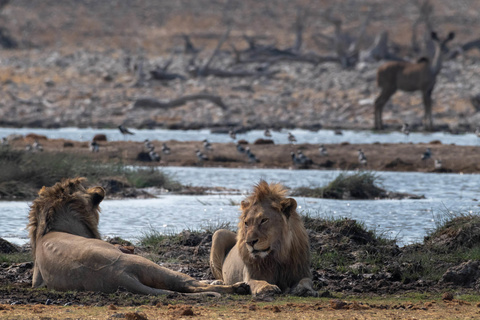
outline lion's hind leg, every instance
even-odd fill
[[[122,280],[121,286],[125,287],[129,291],[135,293],[149,295],[160,295],[175,294],[179,294],[191,296],[201,296],[220,297],[221,295],[220,293],[211,291],[196,292],[192,293],[174,291],[155,288],[142,284],[139,280],[134,277],[130,276],[125,276]]]
[[[219,229],[213,234],[212,241],[212,245],[210,255],[210,267],[213,275],[216,279],[223,280],[222,272],[222,268],[225,258],[230,250],[235,246],[236,242],[236,235],[234,232],[224,229]]]

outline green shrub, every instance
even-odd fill
[[[322,198],[341,199],[370,199],[380,197],[386,193],[385,190],[377,186],[378,178],[375,174],[368,172],[358,172],[360,173],[348,174],[341,174],[326,186],[314,188],[302,187],[296,189],[292,192],[292,196],[298,196]]]

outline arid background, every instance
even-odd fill
[[[132,128],[220,128],[239,130],[271,128],[307,128],[371,129],[373,125],[373,100],[379,92],[376,85],[376,70],[384,61],[368,55],[377,37],[384,31],[388,32],[388,55],[413,61],[428,53],[425,36],[430,28],[443,37],[452,30],[456,34],[433,93],[433,113],[435,130],[472,133],[480,124],[480,73],[478,47],[480,2],[474,0],[324,1],[224,1],[208,0],[190,1],[120,0],[92,1],[16,0],[4,2],[0,15],[1,38],[0,71],[0,125],[16,127],[115,127],[122,124]],[[275,302],[226,297],[218,301],[187,299],[183,297],[143,297],[119,291],[113,294],[59,293],[46,290],[30,290],[32,263],[2,263],[0,318],[108,318],[149,319],[193,315],[197,317],[276,318],[403,318],[434,319],[478,317],[478,262],[467,262],[451,272],[455,274],[473,270],[469,277],[435,283],[401,276],[407,271],[414,274],[422,263],[413,259],[401,262],[388,260],[375,262],[387,266],[380,271],[364,277],[350,271],[341,274],[319,267],[314,274],[315,285],[323,297],[319,299],[293,300],[283,297]],[[371,258],[381,251],[382,258],[401,255],[394,244],[380,244],[351,228],[347,220],[338,230],[311,232],[311,239],[344,252],[353,264],[359,256]],[[369,170],[433,171],[418,159],[426,145],[362,145],[364,151],[382,155],[369,161]],[[397,92],[385,108],[383,117],[387,130],[397,130],[407,121],[413,130],[422,130],[423,105],[420,93]],[[188,247],[182,240],[171,252],[180,262],[168,266],[199,278],[209,278],[207,263],[208,241]],[[432,149],[444,157],[445,167],[455,172],[477,172],[476,148],[430,144]],[[417,252],[429,255],[441,241],[452,241],[448,254],[475,244],[478,239],[470,236],[479,226],[449,231],[423,245],[406,248],[401,254]],[[329,149],[338,169],[357,169],[359,164],[344,155],[356,154],[357,145],[330,145]],[[291,167],[288,146],[251,146],[256,154],[277,159],[276,167]],[[74,148],[64,148],[64,141],[43,142],[47,151],[58,149],[91,155],[86,143],[74,142]],[[218,166],[245,166],[235,155],[234,144],[227,144]],[[177,144],[190,157],[173,164],[165,157],[163,164],[198,165],[191,151],[195,143]],[[121,156],[133,161],[139,146],[132,143]],[[173,105],[175,99],[200,94],[204,98]],[[115,142],[107,142],[108,157],[120,155]],[[176,254],[200,250],[199,257],[179,259]],[[299,146],[308,155],[317,154],[316,146]],[[453,262],[444,261],[442,267],[456,267]],[[296,36],[300,29],[303,38],[300,46]],[[398,153],[410,157],[397,162]],[[413,47],[412,35],[416,36],[417,49]],[[186,47],[186,35],[194,47]]]
[[[3,50],[0,65],[2,86],[0,124],[5,125],[46,127],[67,126],[116,126],[121,123],[133,127],[195,128],[228,126],[237,128],[290,127],[314,128],[333,127],[369,129],[373,127],[373,100],[378,93],[375,80],[377,67],[384,62],[366,58],[364,52],[372,47],[375,38],[384,31],[388,32],[388,54],[413,61],[427,53],[424,38],[430,28],[443,37],[451,30],[457,35],[448,48],[461,54],[445,62],[433,94],[434,102],[433,113],[436,130],[464,131],[477,129],[479,118],[471,98],[479,94],[478,48],[473,45],[462,51],[460,47],[477,39],[479,3],[473,0],[449,1],[330,1],[173,1],[18,1],[7,3],[1,12],[3,43],[16,48]],[[421,93],[397,93],[385,108],[384,121],[389,129],[398,129],[404,121],[421,130],[423,111]],[[137,100],[148,98],[166,102],[200,92],[222,98],[225,109],[208,100],[194,100],[175,108],[147,107]],[[240,77],[220,77],[201,72],[206,65],[208,71],[249,72],[257,75]],[[171,80],[153,80],[150,71],[167,67],[167,74],[179,76]],[[302,27],[301,45],[295,46],[298,22]],[[195,55],[185,48],[184,34],[189,36]],[[230,33],[214,56],[214,50],[229,28]],[[412,33],[416,38],[416,49],[412,48]],[[354,51],[349,51],[359,38],[363,34]],[[421,16],[421,8],[429,13]]]

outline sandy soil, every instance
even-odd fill
[[[478,304],[459,300],[447,301],[430,300],[425,302],[394,302],[351,300],[347,301],[335,299],[310,299],[305,302],[288,302],[288,298],[274,303],[265,303],[254,301],[234,301],[218,303],[213,301],[198,303],[162,303],[152,306],[120,307],[113,305],[102,307],[30,305],[20,306],[0,305],[0,318],[17,319],[132,319],[140,320],[149,319],[176,319],[183,318],[206,319],[315,319],[470,319],[477,319],[480,313]]]

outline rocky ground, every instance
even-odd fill
[[[389,31],[392,52],[413,61],[422,53],[411,51],[411,29],[419,14],[413,1],[403,0],[388,4],[376,1],[328,1],[307,4],[285,1],[266,4],[249,1],[238,3],[203,0],[193,6],[180,1],[173,4],[168,1],[144,1],[133,6],[124,2],[85,3],[44,1],[40,2],[15,1],[2,10],[3,26],[17,43],[17,48],[2,51],[1,72],[0,125],[46,127],[73,126],[115,127],[120,124],[138,128],[160,127],[173,128],[191,128],[229,126],[237,128],[296,127],[317,129],[321,127],[368,129],[373,127],[373,101],[378,93],[375,80],[376,69],[384,61],[360,61],[346,69],[336,62],[312,63],[284,61],[241,63],[235,60],[234,51],[248,48],[244,35],[254,37],[260,45],[273,45],[278,49],[289,49],[295,40],[293,29],[297,8],[307,11],[301,54],[312,53],[323,56],[335,54],[333,45],[319,40],[334,37],[335,32],[326,12],[343,21],[342,32],[346,38],[355,39],[368,12],[372,11],[361,49],[366,50],[381,31]],[[480,123],[476,101],[473,105],[470,99],[480,93],[477,49],[473,49],[445,63],[435,88],[433,113],[436,130],[473,131]],[[435,1],[431,24],[442,35],[453,29],[457,36],[450,46],[452,50],[477,36],[474,31],[480,24],[476,15],[479,5],[475,0],[463,0],[462,6],[446,1]],[[397,93],[385,108],[384,121],[388,128],[398,128],[407,121],[413,129],[422,130],[423,107],[420,94]],[[273,72],[272,76],[235,77],[195,76],[188,72],[193,60],[197,68],[206,65],[229,22],[231,26],[231,33],[209,66],[226,71]],[[207,100],[196,100],[177,107],[147,107],[137,101],[144,98],[167,102],[180,97],[200,93],[206,93],[221,97],[223,106]],[[174,80],[154,80],[151,71],[168,64],[168,73],[176,75]],[[195,48],[200,50],[195,56],[185,51],[184,34],[190,35]],[[419,38],[423,27],[421,22],[418,27]]]

